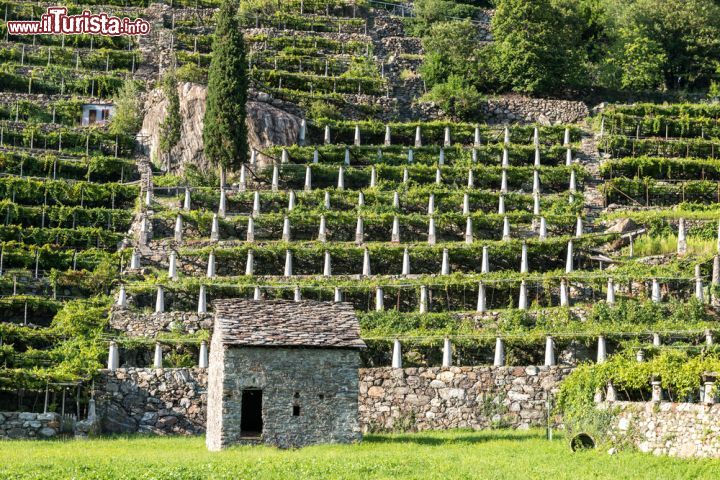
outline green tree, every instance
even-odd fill
[[[222,184],[225,184],[225,171],[238,167],[245,161],[248,150],[246,119],[246,103],[248,86],[246,52],[243,36],[237,17],[237,3],[230,0],[224,0],[217,14],[217,24],[213,41],[213,53],[208,75],[208,87],[203,131],[204,153],[210,162],[220,168]]]
[[[586,78],[582,69],[584,62],[581,49],[576,48],[580,43],[579,32],[572,28],[575,23],[566,12],[557,7],[549,0],[499,0],[491,25],[494,42],[491,47],[490,66],[501,87],[521,92],[538,94],[556,92],[560,89],[583,82]]]
[[[171,150],[176,146],[180,139],[181,131],[180,104],[176,77],[174,72],[170,71],[163,77],[162,84],[162,90],[167,101],[166,116],[160,125],[159,148],[167,166],[167,171],[170,172],[171,162]]]
[[[142,123],[142,91],[138,82],[134,80],[126,80],[114,98],[114,112],[111,118],[109,129],[112,134],[117,135],[125,135],[129,133],[133,134],[140,130]]]
[[[446,81],[450,75],[456,75],[464,78],[464,83],[473,85],[479,82],[478,54],[480,49],[477,27],[470,22],[466,21],[452,21],[433,24],[428,33],[422,40],[425,57],[423,64],[420,68],[420,72],[428,87],[432,87]]]

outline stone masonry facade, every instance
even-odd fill
[[[207,443],[210,450],[218,450],[232,444],[262,441],[283,448],[322,443],[348,443],[360,440],[360,426],[358,422],[358,376],[359,354],[358,349],[302,348],[276,348],[237,346],[223,347],[215,343],[217,336],[213,336],[210,363],[210,382],[218,382],[217,388],[211,388],[211,392],[222,392],[223,398],[209,398]],[[262,389],[263,439],[241,439],[242,392],[246,389]],[[299,406],[299,415],[294,415],[294,406]]]
[[[485,367],[411,368],[401,369],[387,368],[360,369],[360,416],[364,431],[438,430],[456,428],[484,429],[494,427],[524,428],[545,425],[547,420],[546,399],[557,391],[560,381],[572,371],[572,367],[556,366],[550,367],[522,366],[512,367]]]
[[[0,412],[0,440],[19,439],[49,439],[55,437],[60,433],[61,427],[61,418],[59,414],[55,413],[7,412]]]
[[[686,458],[697,457],[720,458],[720,404],[707,405],[694,403],[650,402],[614,402],[610,404],[602,404],[599,408],[609,408],[616,413],[610,434],[618,442],[628,441],[635,445],[640,451],[657,455],[668,455]]]

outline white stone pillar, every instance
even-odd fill
[[[360,146],[361,144],[361,138],[359,125],[355,125],[354,138],[354,145],[356,146]]]
[[[509,167],[509,154],[507,148],[503,148],[502,159],[501,167],[505,168]]]
[[[444,148],[441,147],[439,153],[438,165],[444,165],[445,163],[445,155]]]
[[[444,248],[442,254],[441,271],[440,275],[449,275],[450,273],[449,253],[447,248]]]
[[[617,401],[617,394],[615,389],[612,383],[608,383],[606,395],[606,402],[612,403],[613,402]]]
[[[306,132],[307,128],[307,122],[305,118],[301,119],[299,132],[298,143],[301,147],[305,145]]]
[[[344,153],[344,165],[350,165],[350,152],[348,148],[346,146]]]
[[[714,344],[714,340],[712,331],[708,330],[706,330],[705,333],[705,342],[707,346],[711,346]]]
[[[362,244],[364,241],[364,225],[362,217],[358,217],[357,220],[356,224],[355,239],[355,243],[358,244]]]
[[[695,265],[695,296],[698,301],[702,303],[704,302],[704,291],[703,293],[704,288],[700,270],[700,265]]]
[[[315,147],[313,153],[313,159],[312,163],[314,164],[318,164],[319,162],[319,152],[317,147]]]
[[[521,258],[520,273],[528,273],[529,271],[528,261],[527,248],[526,242],[523,241],[521,249]]]
[[[376,287],[375,304],[375,310],[378,311],[383,311],[384,309],[384,293],[382,287],[377,286],[379,287]]]
[[[606,301],[609,305],[613,305],[615,302],[615,292],[614,283],[612,278],[608,278],[607,289]]]
[[[182,242],[183,230],[183,224],[182,217],[181,215],[177,215],[174,230],[174,238],[175,242],[179,243]]]
[[[279,167],[276,165],[274,165],[273,168],[271,184],[271,189],[273,192],[277,192],[279,188]]]
[[[402,359],[401,344],[399,340],[395,339],[393,344],[392,363],[392,368],[398,368],[396,369],[402,368]]]
[[[470,206],[469,197],[468,193],[464,193],[463,197],[462,214],[465,215],[469,215],[470,213]]]
[[[478,287],[478,295],[476,311],[479,313],[482,313],[486,311],[486,296],[485,287],[483,282],[479,282]]]
[[[652,397],[651,401],[654,402],[661,402],[662,400],[662,392],[661,381],[657,380],[653,380],[652,382],[651,380]]]
[[[640,363],[644,361],[644,357],[645,355],[643,350],[641,349],[636,352],[636,361]]]
[[[414,152],[412,148],[411,147],[408,151],[408,155],[407,160],[408,160],[408,164],[412,164],[414,161]]]
[[[569,297],[568,292],[567,283],[565,279],[561,279],[560,286],[560,305],[564,307],[569,305]]]
[[[436,244],[436,236],[435,221],[433,217],[429,217],[428,238],[428,244],[432,245]]]
[[[293,300],[296,302],[298,302],[302,300],[302,296],[300,287],[295,285],[293,295]]]
[[[157,289],[156,294],[156,298],[155,313],[160,313],[164,312],[165,307],[164,300],[164,290],[162,286],[158,286]]]
[[[430,193],[428,200],[428,205],[427,214],[430,215],[434,214],[435,208],[435,198],[433,193]]]
[[[206,275],[207,278],[214,278],[216,274],[216,268],[215,256],[214,252],[210,252],[208,259],[208,261]]]
[[[503,193],[507,193],[508,191],[508,186],[507,171],[503,169],[501,173],[501,181],[500,192]]]
[[[544,217],[541,217],[540,220],[539,232],[538,234],[539,240],[546,240],[547,238],[547,228],[546,221]]]
[[[535,147],[534,158],[534,164],[533,164],[535,168],[539,168],[541,165],[541,158],[539,145]]]
[[[544,366],[552,366],[556,365],[556,361],[554,347],[554,341],[551,336],[547,336],[546,339],[545,349],[545,353]]]
[[[451,342],[449,338],[445,338],[443,344],[443,352],[442,367],[449,368],[452,364],[452,346]]]
[[[324,144],[327,145],[331,144],[330,126],[328,125],[325,126],[324,135]]]
[[[538,146],[539,146],[540,141],[539,140],[539,130],[537,126],[534,127],[533,136],[533,145]]]
[[[394,209],[398,209],[400,208],[399,195],[397,191],[396,190],[393,194],[393,207]]]
[[[219,241],[219,220],[217,214],[213,214],[210,237],[210,241],[215,242]]]
[[[596,361],[598,364],[605,363],[607,358],[606,343],[605,337],[601,335],[598,338],[597,352]]]
[[[576,221],[576,228],[575,237],[580,238],[583,234],[583,222],[581,216],[577,216]]]
[[[281,153],[281,164],[285,164],[289,163],[289,155],[286,149],[284,148],[282,148]]]
[[[262,294],[261,290],[259,286],[255,286],[254,288],[253,295],[253,300],[258,301],[260,301],[262,298]]]
[[[474,172],[471,167],[469,170],[468,168],[468,176],[467,187],[471,189],[475,187],[474,182]]]
[[[540,204],[540,198],[539,194],[533,194],[533,215],[535,216],[539,216],[541,211]]]
[[[421,128],[419,125],[416,128],[414,147],[417,148],[422,147]]]
[[[242,164],[240,170],[239,189],[241,192],[245,192],[247,187],[246,175],[246,168],[244,164]]]
[[[246,276],[250,276],[254,274],[254,254],[253,250],[248,250],[247,255],[245,274]]]
[[[569,128],[566,128],[564,134],[564,138],[563,145],[566,146],[570,145],[570,132]]]
[[[324,194],[324,208],[329,210],[330,208],[331,210],[330,194],[327,190]]]
[[[186,187],[185,190],[184,201],[183,206],[183,210],[187,211],[191,210],[191,193],[190,189]]]
[[[259,191],[255,191],[253,195],[253,205],[252,216],[256,217],[260,214],[261,208],[260,199],[260,195]]]
[[[371,167],[370,184],[370,188],[372,188],[376,187],[377,183],[377,173],[376,168],[374,165]]]
[[[342,291],[340,288],[336,287],[334,289],[334,301],[335,303],[342,302],[343,300]]]
[[[493,366],[498,367],[505,365],[505,355],[504,340],[498,336],[496,339],[494,358]]]
[[[385,126],[385,130],[384,145],[386,146],[390,146],[391,144],[391,130],[389,125],[387,125]]]
[[[404,184],[408,183],[409,179],[409,173],[407,168],[404,168],[403,171],[402,183]]]
[[[420,294],[419,311],[422,315],[422,313],[427,313],[429,305],[428,296],[428,291],[427,286],[420,286]]]
[[[518,305],[518,309],[522,310],[526,310],[528,306],[527,295],[527,289],[526,285],[525,280],[522,280],[520,286],[519,298]]]
[[[441,170],[440,168],[436,168],[435,182],[438,186],[439,185],[442,183]]]
[[[687,244],[685,224],[685,219],[681,218],[678,225],[677,248],[677,255],[685,255],[687,252]]]
[[[540,194],[541,192],[540,180],[539,171],[534,169],[533,174],[533,186],[532,193],[536,194]]]
[[[510,229],[510,225],[509,220],[507,216],[506,215],[503,219],[503,221],[502,240],[507,241],[511,239]]]
[[[444,130],[444,139],[443,143],[444,147],[448,147],[451,146],[451,140],[450,129],[447,125]]]
[[[249,215],[248,220],[246,238],[246,242],[250,243],[254,242],[255,227],[254,226],[254,219],[251,215],[250,217]]]
[[[117,302],[116,303],[117,306],[121,308],[126,308],[127,306],[127,298],[126,289],[124,285],[120,285]]]
[[[220,195],[218,211],[218,216],[221,218],[225,218],[226,214],[227,207],[227,203],[226,194],[224,188],[221,187],[220,191]]]
[[[365,276],[370,276],[371,274],[370,261],[370,257],[369,250],[365,247],[363,254],[363,264],[362,275]]]
[[[565,268],[566,273],[571,273],[573,270],[573,244],[571,239],[570,241],[569,239],[567,248],[566,265],[566,270]]]
[[[108,364],[107,369],[113,372],[119,368],[119,351],[117,343],[114,340],[109,343]]]
[[[365,204],[365,200],[364,193],[361,191],[358,192],[358,196],[357,205],[360,206],[364,206]]]
[[[162,348],[160,342],[156,342],[155,346],[154,357],[153,366],[156,370],[162,368],[163,357]]]
[[[481,269],[481,273],[485,274],[490,272],[489,263],[489,255],[488,248],[487,246],[483,246],[482,250]]]
[[[652,302],[659,303],[661,300],[660,286],[658,280],[656,279],[652,279],[652,283],[651,298]]]
[[[294,191],[290,190],[288,194],[288,209],[287,207],[288,212],[292,211],[295,207],[296,203],[296,196]]]
[[[251,149],[251,152],[250,165],[256,165],[257,161],[257,152],[255,149]]]
[[[131,256],[131,260],[130,269],[131,269],[135,270],[140,268],[141,267],[140,262],[140,254],[138,250],[133,249]]]
[[[198,302],[197,313],[207,313],[207,300],[206,289],[205,285],[200,285],[198,298]]]
[[[344,182],[344,167],[340,166],[338,173],[338,177],[337,188],[339,190],[344,190],[345,183]]]
[[[498,200],[498,214],[504,215],[506,213],[505,208],[505,202],[504,195],[500,194]]]
[[[394,216],[391,234],[391,242],[394,243],[399,243],[400,241],[400,233],[399,218],[396,216]]]
[[[331,256],[330,252],[326,250],[324,253],[324,257],[323,276],[330,277],[332,274],[331,260]]]
[[[290,221],[288,216],[285,216],[283,220],[282,239],[282,241],[287,242],[291,241],[291,228]]]
[[[475,126],[474,131],[474,141],[473,143],[474,147],[479,147],[481,144],[481,139],[479,126]]]
[[[510,143],[510,134],[509,129],[506,125],[504,128],[504,139],[503,141],[504,145],[509,145]]]
[[[312,189],[312,170],[310,166],[308,166],[310,165],[306,166],[305,174],[304,187],[304,191],[311,191]]]
[[[473,242],[473,224],[472,219],[469,215],[466,219],[465,240],[466,244],[472,244]]]
[[[572,151],[570,148],[567,148],[566,151],[566,158],[565,165],[567,166],[571,166],[573,162]]]
[[[169,256],[168,277],[172,280],[177,280],[178,276],[177,271],[177,257],[176,252],[172,251]]]
[[[653,333],[653,347],[660,347],[662,344],[660,335],[657,333]]]
[[[571,193],[576,193],[577,189],[576,182],[576,174],[574,169],[570,171],[569,191]]]
[[[409,275],[410,273],[410,261],[409,252],[408,248],[405,248],[403,254],[402,271],[402,275]]]
[[[284,277],[288,277],[293,275],[293,258],[292,253],[290,250],[286,250],[285,260],[284,273]]]
[[[326,220],[325,215],[321,215],[320,218],[320,222],[318,234],[318,241],[325,243],[327,241]]]
[[[146,207],[150,207],[152,206],[152,202],[153,194],[152,187],[151,187],[146,190],[145,201],[145,205]]]
[[[208,348],[207,341],[203,340],[200,345],[198,367],[204,369],[208,368],[209,364],[208,359]]]

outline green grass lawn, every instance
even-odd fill
[[[360,445],[321,446],[285,451],[267,447],[236,447],[217,454],[205,450],[204,438],[129,437],[84,441],[0,441],[0,478],[67,479],[194,479],[217,478],[240,479],[286,479],[309,478],[334,479],[364,479],[427,478],[448,480],[470,478],[495,479],[671,479],[720,478],[720,460],[680,460],[626,451],[612,456],[603,451],[572,453],[564,440],[546,441],[540,431],[521,432],[500,430],[485,432],[459,431],[389,435],[368,435]]]

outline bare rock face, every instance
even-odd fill
[[[212,168],[204,157],[202,135],[206,96],[206,86],[189,83],[185,83],[178,86],[180,106],[181,128],[180,140],[171,153],[170,169],[172,173],[182,173],[186,165],[194,165],[204,172]],[[250,147],[261,151],[270,146],[294,144],[298,138],[301,120],[298,116],[265,102],[259,101],[247,101],[247,115],[248,139]],[[167,115],[167,101],[161,89],[156,89],[149,93],[145,105],[145,117],[138,138],[145,154],[149,156],[154,164],[163,170],[167,170],[167,162],[159,156],[160,126]],[[259,155],[259,162],[270,161],[265,156]]]

